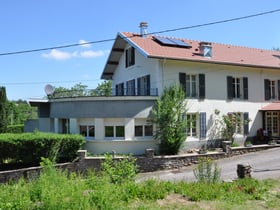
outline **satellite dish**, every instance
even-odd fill
[[[48,84],[47,84],[44,89],[46,94],[48,95],[52,95],[54,92],[54,87],[52,85]]]

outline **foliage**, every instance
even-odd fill
[[[177,85],[164,89],[162,96],[157,101],[154,106],[152,110],[152,120],[157,126],[155,137],[160,142],[159,149],[161,154],[172,155],[178,153],[183,143],[186,139],[186,128],[187,124],[186,111],[185,94],[183,90],[180,85]]]
[[[122,209],[194,209],[187,206],[195,203],[190,201],[215,201],[210,204],[223,203],[223,208],[217,206],[210,209],[252,209],[252,202],[261,200],[261,204],[264,208],[279,209],[280,198],[279,194],[269,192],[280,185],[280,181],[259,181],[252,179],[247,179],[239,180],[229,183],[223,182],[211,183],[197,182],[191,183],[183,182],[169,182],[152,179],[141,182],[136,182],[126,181],[114,184],[104,176],[95,172],[90,172],[82,176],[78,174],[71,173],[54,168],[49,160],[45,159],[43,162],[44,169],[38,179],[33,179],[26,181],[22,179],[16,183],[4,184],[0,185],[0,209],[70,209],[109,209],[117,210]],[[168,202],[163,206],[159,206],[159,201],[166,198],[167,195],[181,195],[181,199],[177,201],[175,206]],[[185,200],[185,203],[179,204]]]
[[[241,116],[238,112],[225,115],[224,113],[222,116],[220,111],[216,109],[214,112],[215,116],[216,116],[215,123],[217,127],[217,128],[220,132],[221,137],[229,141],[234,142],[234,138],[233,137],[234,133],[239,131],[241,130],[241,126],[246,123],[246,124],[249,123],[250,119],[248,121],[242,121]]]
[[[220,170],[215,162],[214,164],[211,158],[200,158],[199,161],[197,168],[193,169],[195,170],[193,171],[195,176],[198,181],[198,182],[215,183],[219,181],[220,177]]]
[[[7,128],[7,133],[23,133],[24,131],[24,125],[22,124],[17,124],[13,125],[8,125]]]
[[[133,181],[135,177],[138,170],[138,167],[135,162],[137,160],[131,156],[127,156],[120,160],[114,160],[111,155],[107,154],[105,156],[105,160],[101,165],[102,170],[105,176],[108,176],[112,183],[122,183],[126,181]]]
[[[90,95],[95,96],[111,96],[112,94],[112,81],[110,80],[104,80],[102,83],[98,84],[97,88],[91,91],[90,90]]]
[[[98,85],[96,89],[88,90],[87,87],[89,86],[85,85],[81,84],[82,83],[77,84],[70,88],[60,87],[56,87],[54,90],[53,96],[56,98],[63,97],[70,97],[89,96],[110,96],[112,91],[112,81],[104,81]],[[51,96],[50,96],[48,97],[53,97]]]
[[[26,101],[20,100],[16,100],[18,101],[9,101],[8,106],[8,124],[11,125],[15,125],[24,124],[24,122],[28,119],[36,119],[37,117],[37,108],[35,107],[31,107]]]
[[[20,163],[24,165],[39,165],[42,157],[51,158],[49,159],[53,160],[57,157],[56,161],[60,162],[71,161],[76,158],[76,154],[78,149],[80,149],[84,142],[84,138],[80,135],[60,134],[43,133],[37,132],[32,133],[14,134],[9,133],[0,135],[0,163],[2,163],[6,160],[13,160],[13,162]]]
[[[8,102],[6,94],[6,90],[4,86],[0,87],[0,133],[5,133],[7,131],[8,119]]]

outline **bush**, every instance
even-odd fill
[[[77,150],[80,149],[84,142],[84,138],[80,135],[60,134],[43,133],[37,132],[32,133],[14,134],[7,133],[0,135],[0,164],[7,160],[13,160],[13,162],[22,163],[20,164],[28,166],[31,165],[40,165],[41,157],[45,157],[57,162],[61,162],[70,161],[74,160],[76,156]]]
[[[200,157],[198,166],[193,171],[195,176],[198,181],[198,182],[215,183],[219,181],[220,177],[220,169],[218,168],[216,162],[214,165],[212,159],[208,158],[201,158]]]
[[[23,133],[24,131],[24,125],[23,124],[20,124],[16,125],[11,125],[7,126],[7,133]]]
[[[120,160],[114,160],[111,155],[107,154],[105,156],[105,160],[101,165],[102,170],[105,176],[108,176],[111,182],[114,183],[122,183],[125,181],[133,181],[136,176],[137,170],[138,172],[138,167],[135,162],[137,160],[131,156],[127,156]]]

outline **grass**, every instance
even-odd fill
[[[181,182],[171,182],[152,179],[141,182],[129,181],[118,183],[113,183],[109,176],[99,173],[93,172],[89,172],[85,175],[81,175],[73,173],[69,174],[60,170],[57,170],[50,166],[46,166],[40,177],[35,180],[25,180],[21,179],[19,182],[0,185],[0,209],[50,209],[54,210],[59,209],[81,209],[85,210],[98,209],[117,209],[211,209],[277,209],[280,204],[280,180],[270,180],[260,181],[253,179],[248,179],[238,180],[230,183],[220,182],[211,183],[195,182],[191,183]]]

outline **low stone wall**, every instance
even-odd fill
[[[137,163],[141,172],[150,172],[160,170],[167,170],[176,169],[192,165],[198,163],[199,158],[208,157],[208,158],[217,159],[238,155],[240,155],[251,152],[256,152],[262,150],[278,147],[280,147],[277,143],[276,145],[260,145],[249,147],[225,147],[226,152],[209,152],[205,154],[190,154],[167,156],[154,156],[154,149],[147,149],[145,156],[137,157],[136,163]],[[78,153],[78,159],[75,163],[70,163],[58,164],[56,167],[73,172],[83,173],[90,169],[93,170],[100,170],[101,164],[103,160],[104,162],[104,157],[86,157],[87,150],[79,150]],[[7,171],[0,172],[0,183],[5,183],[13,180],[15,181],[22,177],[29,179],[37,177],[40,173],[42,169],[41,167],[33,167],[29,168]],[[114,160],[119,160],[124,157],[118,157],[113,153]]]

